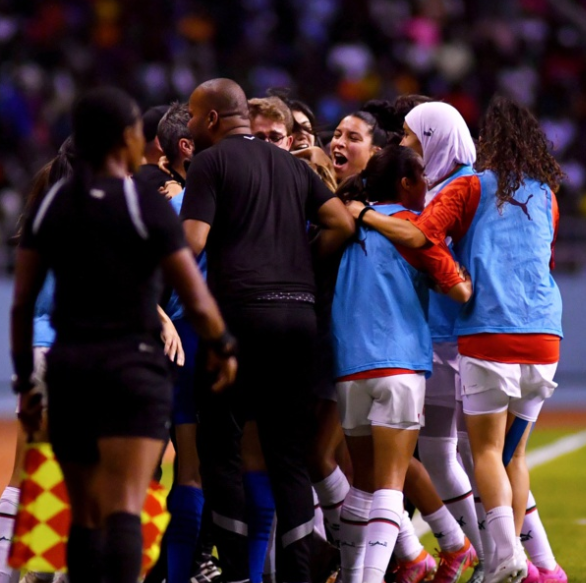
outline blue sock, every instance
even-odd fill
[[[202,489],[190,486],[174,485],[168,497],[168,509],[171,515],[171,519],[167,531],[167,583],[184,583],[190,580],[194,558],[194,554],[199,534],[204,498]]]
[[[244,484],[246,497],[249,547],[249,563],[251,583],[262,583],[264,566],[275,510],[275,506],[268,474],[264,472],[245,472],[244,477]]]

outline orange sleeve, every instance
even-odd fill
[[[553,237],[551,245],[551,249],[550,268],[552,271],[555,267],[555,255],[554,251],[555,245],[557,238],[559,226],[560,215],[558,202],[555,194],[552,190],[552,210],[553,232]]]
[[[405,260],[418,270],[425,272],[437,283],[443,293],[447,293],[452,287],[462,282],[462,279],[458,273],[456,263],[447,246],[443,240],[441,243],[432,246],[428,246],[418,249],[412,249],[398,245],[395,246]],[[397,218],[413,220],[415,216],[413,213],[404,211],[393,215]]]
[[[466,233],[474,217],[480,198],[480,180],[476,175],[464,176],[454,180],[443,189],[424,210],[414,223],[424,234],[429,241],[436,245],[441,243],[449,236],[457,243]]]

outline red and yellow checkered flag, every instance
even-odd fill
[[[9,557],[9,564],[12,568],[43,572],[66,571],[66,545],[71,520],[69,501],[61,470],[49,443],[32,443],[27,446],[19,505]],[[149,487],[141,516],[143,540],[142,573],[146,574],[158,559],[161,539],[170,519],[166,506],[167,489],[153,480]]]

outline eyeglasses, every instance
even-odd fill
[[[254,137],[260,140],[268,141],[274,144],[279,144],[286,136],[286,135],[273,131],[272,131],[267,134],[260,132],[254,133]]]

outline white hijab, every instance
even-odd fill
[[[428,102],[419,105],[414,108],[406,115],[405,120],[410,129],[414,132],[422,145],[424,166],[428,181],[432,185],[449,174],[458,165],[472,165],[476,160],[476,149],[467,125],[460,113],[451,105],[441,102]]]

